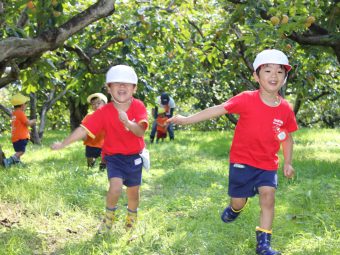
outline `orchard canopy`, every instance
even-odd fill
[[[8,97],[19,90],[30,96],[31,117],[37,116],[40,121],[36,131],[41,139],[45,126],[57,128],[69,119],[72,127],[77,126],[87,110],[86,97],[91,93],[100,91],[105,92],[104,75],[110,66],[117,64],[127,64],[134,67],[140,78],[137,97],[151,107],[160,91],[168,91],[175,99],[178,106],[177,111],[186,114],[217,104],[242,91],[256,89],[257,85],[252,79],[252,63],[257,53],[266,48],[276,48],[286,53],[293,67],[282,93],[293,105],[300,126],[312,126],[338,127],[340,119],[339,72],[340,48],[340,1],[315,0],[311,1],[293,0],[266,0],[262,1],[232,0],[228,1],[216,0],[138,0],[134,1],[92,0],[0,0],[0,89],[2,116],[7,116],[9,107]],[[214,123],[222,128],[236,122],[234,116],[228,116],[228,121]],[[201,128],[210,128],[208,124]]]

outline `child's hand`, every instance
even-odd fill
[[[187,117],[185,117],[181,115],[175,115],[175,116],[167,120],[166,123],[171,123],[178,124],[182,125],[180,124],[185,124],[186,122]]]
[[[63,144],[60,142],[56,142],[52,144],[50,148],[53,150],[59,150],[64,148]]]
[[[126,113],[126,112],[119,110],[119,118],[124,125],[126,125],[128,122],[129,121],[128,116]]]
[[[288,178],[292,178],[294,176],[294,172],[295,172],[291,164],[285,163],[284,166],[283,171],[284,169],[284,176]]]

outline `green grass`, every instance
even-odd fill
[[[61,139],[67,134],[56,132],[47,134],[42,146],[29,145],[23,159],[25,167],[17,166],[7,169],[0,168],[0,254],[118,254],[255,254],[255,228],[258,223],[259,212],[258,197],[252,198],[247,208],[237,221],[231,224],[225,224],[220,219],[220,214],[228,202],[227,188],[228,168],[228,153],[233,132],[201,132],[177,131],[175,143],[166,142],[149,146],[152,159],[152,168],[149,173],[144,173],[138,224],[134,232],[125,232],[124,223],[126,199],[125,195],[120,199],[119,219],[111,235],[97,236],[96,232],[105,204],[105,196],[108,185],[106,175],[96,169],[87,170],[83,145],[79,142],[62,151],[54,152],[49,149],[49,145],[57,139]],[[279,172],[279,187],[276,200],[276,215],[274,223],[273,247],[287,254],[340,254],[340,178],[340,130],[307,130],[296,131],[295,138],[294,166],[296,170],[296,178],[289,181]],[[8,137],[0,137],[0,142],[8,156],[14,152]]]

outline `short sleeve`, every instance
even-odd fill
[[[170,96],[169,107],[171,108],[175,108],[176,107],[174,99],[171,97]]]
[[[290,114],[289,114],[286,127],[285,127],[288,132],[290,133],[295,131],[298,130],[298,127],[296,119],[294,112],[290,110]]]
[[[147,111],[145,106],[142,101],[137,100],[139,101],[134,101],[136,102],[134,114],[135,115],[134,118],[137,123],[146,123],[146,129],[148,126],[148,120]]]
[[[244,106],[245,98],[246,95],[243,93],[241,93],[231,98],[224,103],[224,109],[229,113],[234,113],[238,114],[242,112]]]
[[[103,130],[104,121],[103,118],[105,116],[104,111],[104,107],[97,110],[92,114],[91,115],[87,115],[83,120],[81,126],[86,129],[89,134],[89,136],[93,138],[94,137],[100,132]]]

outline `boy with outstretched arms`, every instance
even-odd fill
[[[291,67],[286,56],[283,52],[274,49],[263,51],[257,55],[253,64],[254,70],[253,77],[259,85],[259,89],[255,91],[245,91],[233,97],[224,103],[206,109],[196,114],[186,117],[178,115],[168,120],[173,123],[183,125],[195,123],[230,113],[234,113],[239,115],[230,152],[229,182],[228,193],[231,198],[230,203],[223,211],[221,218],[226,224],[235,220],[242,211],[249,197],[259,194],[261,212],[259,225],[256,229],[257,242],[256,253],[264,255],[275,255],[281,253],[271,248],[272,225],[274,216],[275,193],[277,186],[278,152],[282,146],[284,159],[283,168],[284,174],[288,179],[294,176],[294,170],[292,166],[293,140],[291,133],[298,129],[294,113],[287,101],[279,95],[279,90],[285,83]]]

